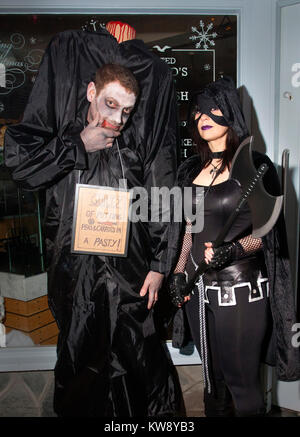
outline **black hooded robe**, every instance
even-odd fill
[[[21,123],[7,128],[5,140],[5,165],[11,169],[13,179],[22,187],[29,190],[47,189],[44,227],[48,272],[48,287],[49,305],[60,329],[57,350],[57,363],[55,369],[55,384],[54,407],[57,414],[63,416],[160,416],[177,414],[181,400],[181,393],[175,370],[166,353],[155,328],[152,311],[147,309],[148,295],[141,297],[139,291],[149,270],[164,272],[163,244],[167,223],[142,222],[131,223],[127,258],[70,253],[75,189],[76,182],[102,186],[119,187],[119,179],[123,178],[119,154],[115,145],[110,149],[87,154],[79,135],[84,127],[88,108],[86,89],[97,68],[106,63],[119,63],[129,68],[138,80],[141,91],[135,110],[118,140],[128,187],[141,186],[149,190],[153,186],[173,186],[177,164],[177,124],[176,105],[171,72],[167,65],[147,49],[142,41],[132,40],[120,44],[105,30],[97,32],[67,31],[55,36],[47,48]]]

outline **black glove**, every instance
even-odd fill
[[[237,242],[226,243],[216,248],[213,248],[214,254],[212,259],[209,264],[209,267],[216,268],[220,268],[225,264],[229,264],[234,261],[243,257],[245,253],[243,248],[241,244],[237,240]]]
[[[184,302],[184,297],[186,296],[184,292],[186,288],[186,277],[185,273],[176,273],[172,275],[171,276],[169,283],[169,294],[172,302],[176,307]]]

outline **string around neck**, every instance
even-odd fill
[[[214,165],[211,161],[210,165],[214,168],[210,170],[210,174],[214,174],[212,175],[216,174],[216,173],[219,169],[220,163],[216,165]]]

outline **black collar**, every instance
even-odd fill
[[[213,159],[219,159],[223,158],[224,154],[224,151],[221,151],[217,152],[210,152],[210,157]]]

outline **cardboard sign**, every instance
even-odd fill
[[[113,256],[127,256],[129,229],[129,217],[130,191],[108,187],[78,184],[76,186],[75,202],[73,220],[72,253],[95,254]]]

